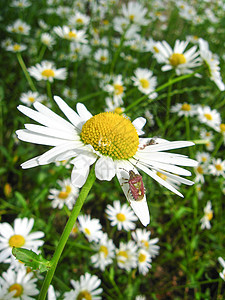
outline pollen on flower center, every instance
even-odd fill
[[[130,15],[129,17],[130,21],[133,21],[135,16],[134,15]]]
[[[127,159],[132,157],[136,153],[139,144],[139,140],[137,132],[134,126],[129,119],[121,115],[115,113],[109,112],[105,112],[94,116],[85,123],[82,128],[81,137],[82,141],[86,144],[90,144],[95,150],[100,152],[103,155],[109,156],[115,159]]]
[[[117,255],[118,256],[124,256],[122,257],[128,258],[128,255],[126,251],[119,251]]]
[[[20,284],[16,283],[12,285],[8,288],[8,290],[9,292],[16,291],[16,292],[13,297],[14,298],[19,297],[21,296],[23,292],[23,288]]]
[[[13,47],[14,51],[19,51],[21,47],[19,44],[15,44]]]
[[[217,170],[218,171],[222,171],[223,169],[221,164],[216,164],[215,167]]]
[[[144,240],[141,240],[141,241],[146,248],[150,247],[149,246],[149,245],[148,241]]]
[[[150,84],[148,80],[146,79],[140,79],[140,81],[142,88],[149,88]]]
[[[47,77],[54,77],[55,75],[54,71],[51,69],[44,69],[46,70],[42,71],[41,75]]]
[[[25,243],[25,238],[23,236],[19,235],[15,235],[11,236],[8,243],[9,243],[10,247],[15,247],[19,248],[23,246]]]
[[[221,123],[220,125],[220,129],[223,134],[225,131],[225,124]]]
[[[78,22],[76,23],[83,24],[83,20],[80,18],[79,18],[75,21]]]
[[[77,36],[77,34],[71,31],[68,33],[68,37],[71,38],[76,38]]]
[[[84,231],[87,235],[90,235],[91,233],[89,229],[87,228],[85,228]]]
[[[170,56],[169,60],[170,64],[175,67],[179,66],[178,65],[186,63],[186,59],[184,55],[179,53],[174,53]]]
[[[206,215],[208,220],[210,221],[213,217],[213,213],[212,212],[208,212],[210,213],[206,213],[208,214]]]
[[[157,53],[159,53],[159,49],[155,46],[153,46],[154,51]]]
[[[121,95],[123,92],[123,86],[119,84],[114,84],[115,94],[117,95]]]
[[[28,97],[28,100],[33,103],[35,100],[35,98],[33,97]]]
[[[83,291],[81,291],[76,298],[78,300],[86,299],[87,300],[91,300],[92,298],[91,294],[87,291],[85,290]]]
[[[105,259],[108,255],[108,248],[106,246],[102,245],[100,247],[100,252],[104,253],[104,254]]]
[[[116,216],[118,221],[123,222],[126,220],[126,216],[122,213],[118,213]]]
[[[146,261],[146,255],[142,253],[140,253],[138,258],[139,262],[143,262]]]
[[[191,105],[187,104],[189,103],[184,103],[181,108],[181,110],[186,111],[190,111],[191,109]]]
[[[203,168],[200,166],[197,167],[197,171],[199,174],[203,174]]]
[[[58,198],[63,199],[61,200],[66,200],[64,199],[68,198],[68,193],[64,191],[62,191],[58,194]]]
[[[210,121],[213,119],[211,114],[206,114],[208,113],[204,114],[205,118]]]

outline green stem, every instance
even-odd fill
[[[217,143],[215,148],[211,156],[212,159],[217,153],[224,141],[224,139],[223,134],[220,139]]]
[[[78,198],[77,199],[73,209],[62,234],[55,252],[51,261],[51,267],[49,271],[47,273],[43,284],[38,298],[40,300],[44,300],[46,296],[49,286],[51,282],[56,269],[57,265],[70,234],[74,225],[83,205],[86,198],[87,198],[88,194],[96,179],[94,165],[91,169],[87,179],[84,185],[81,190]]]
[[[106,92],[104,91],[97,91],[99,92],[92,93],[77,100],[77,102],[83,102],[91,98],[102,94]]]
[[[27,80],[30,87],[34,92],[37,91],[36,87],[35,87],[31,78],[28,72],[25,64],[21,55],[21,53],[18,53],[16,54],[20,65],[22,69]]]
[[[173,84],[169,85],[168,90],[167,100],[166,107],[166,115],[165,122],[165,126],[164,131],[165,129],[169,119],[170,110],[171,102],[171,95],[172,89],[172,85]],[[172,77],[171,77],[169,81],[173,80],[172,79]]]
[[[42,45],[38,58],[38,62],[42,60],[43,57],[46,50],[46,45]]]
[[[46,85],[48,98],[49,98],[52,103],[53,101],[51,89],[51,84],[49,80],[47,80]]]
[[[186,130],[186,135],[188,142],[191,138],[190,137],[190,127],[189,118],[188,116],[184,116],[185,120]],[[189,147],[189,149],[190,157],[193,158],[193,151],[192,147]]]
[[[177,82],[184,80],[193,76],[197,73],[195,72],[193,73],[181,76],[172,80],[170,80],[166,83],[158,87],[158,88],[147,95],[145,95],[135,101],[126,108],[124,112],[125,113],[133,107],[137,105],[144,100],[150,97],[148,96],[151,95],[153,93],[158,92],[162,90],[171,85],[172,85]],[[159,100],[156,97],[155,99],[151,99],[153,100],[148,103]]]

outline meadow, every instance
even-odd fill
[[[206,0],[150,0],[132,1],[110,0],[12,0],[0,2],[1,14],[0,143],[1,161],[0,169],[1,185],[0,218],[0,299],[38,300],[78,300],[119,299],[142,300],[225,299],[225,204],[225,162],[224,158],[225,132],[225,3],[221,0],[210,1]]]

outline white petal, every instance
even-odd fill
[[[146,146],[144,150],[142,151],[147,152],[155,152],[174,149],[180,148],[187,147],[195,145],[193,142],[185,141],[180,141],[168,142],[168,141],[164,143],[160,143],[155,145]]]
[[[80,103],[77,103],[76,107],[77,109],[78,114],[79,114],[82,119],[82,121],[86,121],[85,122],[91,118],[92,116],[92,115],[87,109],[84,104]]]
[[[140,135],[144,134],[144,130],[143,132],[142,129],[144,126],[146,122],[146,119],[142,117],[138,117],[140,118],[136,118],[132,123],[136,129],[138,134],[139,135]]]
[[[21,167],[24,169],[32,168],[37,166],[39,165],[38,160],[40,157],[41,156],[36,156],[38,157],[35,157],[21,164]]]
[[[83,150],[83,154],[79,154],[76,158],[71,161],[70,163],[74,164],[76,168],[80,169],[86,167],[87,165],[91,165],[95,162],[98,157],[97,155],[90,152],[84,151]]]
[[[96,163],[95,167],[95,171],[96,177],[100,180],[105,180],[110,181],[115,175],[115,165],[111,157],[103,156],[101,157],[100,157]]]
[[[148,207],[146,199],[144,199],[140,201],[130,201],[130,205],[132,208],[134,212],[137,216],[143,225],[146,226],[150,223],[150,216]]]
[[[56,103],[57,103],[59,107],[66,116],[70,121],[73,125],[81,130],[82,128],[81,123],[82,121],[77,113],[66,104],[60,97],[56,96],[54,96],[54,99]]]
[[[81,169],[76,169],[78,168],[74,167],[71,174],[71,181],[74,186],[80,188],[85,184],[87,178],[89,173],[89,168],[90,170],[89,166],[83,168]]]

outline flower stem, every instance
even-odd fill
[[[82,188],[78,198],[77,199],[73,209],[62,234],[55,252],[51,261],[51,267],[49,271],[47,273],[43,284],[39,295],[38,300],[44,300],[46,296],[48,289],[54,275],[57,265],[70,234],[78,216],[85,200],[87,198],[88,194],[96,179],[94,167],[92,167],[89,174],[87,179],[83,187]]]
[[[51,84],[49,80],[47,80],[46,85],[47,91],[47,95],[50,101],[53,102],[52,94],[51,89]]]
[[[212,154],[211,153],[211,158],[213,158],[217,153],[224,141],[223,135],[222,135],[218,142],[217,141],[216,146]]]
[[[38,58],[38,62],[42,60],[43,57],[46,50],[46,45],[42,45]]]
[[[36,87],[35,87],[31,78],[28,72],[25,64],[23,59],[21,55],[22,54],[18,52],[17,54],[16,54],[20,65],[22,69],[27,80],[30,87],[34,92],[37,91]]]

